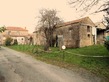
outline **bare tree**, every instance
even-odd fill
[[[70,0],[69,3],[71,5],[77,9],[75,10],[82,11],[86,11],[87,12],[92,9],[92,7],[97,5],[100,4],[100,6],[99,7],[94,13],[102,12],[103,11],[107,11],[108,8],[109,10],[109,0]],[[102,3],[100,3],[100,2],[101,2]]]
[[[87,12],[92,9],[92,7],[97,5],[100,4],[98,8],[98,9],[93,12],[90,13],[92,14],[93,13],[106,12],[107,14],[107,16],[104,16],[104,17],[107,22],[107,28],[109,28],[109,16],[108,18],[109,12],[109,0],[70,0],[69,3],[71,5],[76,8],[77,11],[83,11]],[[99,3],[102,2],[104,3]]]
[[[44,50],[48,50],[50,46],[53,46],[53,32],[55,31],[56,27],[56,25],[62,22],[61,20],[57,15],[57,11],[53,9],[51,10],[47,9],[43,9],[39,11],[40,15],[40,19],[39,22],[41,27],[40,30],[42,30],[44,32],[46,40],[46,44]]]

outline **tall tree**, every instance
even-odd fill
[[[40,17],[39,22],[41,28],[39,29],[42,30],[44,32],[46,40],[45,48],[43,49],[48,50],[50,46],[54,46],[52,45],[53,43],[53,32],[55,31],[56,27],[56,25],[62,22],[62,21],[57,15],[57,11],[53,9],[49,10],[50,9],[43,9],[39,11],[40,15],[39,19]]]

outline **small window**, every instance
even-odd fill
[[[90,26],[87,26],[87,32],[90,32]]]
[[[87,38],[90,38],[90,34],[86,35],[89,37]]]

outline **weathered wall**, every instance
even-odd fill
[[[38,31],[34,33],[33,34],[34,45],[44,45],[46,40],[44,36],[44,33],[39,31]]]
[[[96,44],[96,34],[95,25],[89,17],[85,18],[85,19],[81,21],[80,34],[81,35],[80,38],[80,47],[89,46],[95,44]],[[88,28],[87,29],[88,25],[90,27],[90,31],[87,30]],[[94,31],[91,29],[94,28]]]
[[[93,39],[92,32],[92,27],[90,27],[90,32],[87,32],[87,26],[83,26],[83,24],[80,28],[80,47],[89,46],[89,45],[93,45],[93,41],[92,43]]]
[[[64,44],[66,47],[71,48],[71,47],[74,48],[79,47],[79,32],[78,34],[79,30],[77,29],[79,29],[78,25],[69,25],[67,26],[61,27],[56,30],[56,34],[59,35],[63,35],[64,40]]]

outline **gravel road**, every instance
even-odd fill
[[[25,53],[18,52],[11,49],[10,49],[3,47],[0,50],[0,82],[101,82],[101,79],[97,77],[86,74],[87,75],[83,74],[83,75],[72,70],[70,70],[58,67],[53,65],[47,64],[38,60],[34,59],[32,56],[24,54]]]

